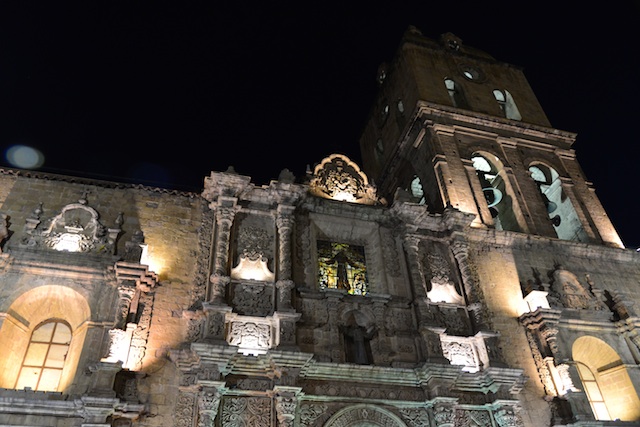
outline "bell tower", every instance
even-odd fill
[[[589,243],[601,243],[618,247],[623,245],[593,189],[583,173],[572,147],[577,134],[553,128],[520,67],[499,61],[487,53],[464,44],[460,38],[450,33],[443,34],[436,40],[425,37],[415,27],[408,27],[393,60],[380,66],[377,74],[378,94],[360,139],[363,169],[378,187],[378,192],[390,201],[397,197],[409,197],[417,203],[427,204],[431,212],[439,213],[447,206],[475,215],[473,226]]]

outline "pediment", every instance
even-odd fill
[[[309,185],[311,194],[315,196],[334,200],[360,204],[373,205],[382,203],[377,196],[375,187],[369,183],[367,176],[362,172],[357,164],[352,161],[346,156],[339,154],[332,154],[324,159],[315,167],[312,178]]]
[[[116,240],[121,230],[122,217],[121,213],[116,219],[114,227],[107,227],[101,223],[99,214],[95,209],[88,205],[84,196],[79,201],[67,204],[54,215],[48,218],[42,218],[43,208],[40,204],[26,221],[25,227],[26,235],[22,244],[29,247],[47,249],[62,252],[97,253],[114,254]]]

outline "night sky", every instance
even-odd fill
[[[585,172],[628,248],[640,246],[640,231],[635,223],[640,207],[637,171],[638,138],[633,129],[638,120],[640,92],[638,69],[640,1],[607,2],[592,8],[564,5],[560,2],[522,2],[375,2],[357,5],[297,2],[295,7],[275,6],[269,2],[32,2],[19,0],[2,2],[0,13],[0,166],[11,166],[3,154],[13,145],[33,146],[44,154],[44,164],[36,170],[195,191],[200,191],[210,171],[224,171],[231,165],[258,185],[268,184],[286,167],[300,178],[307,168],[333,153],[344,153],[359,163],[358,140],[376,92],[375,76],[379,64],[392,58],[404,31],[411,24],[433,39],[448,31],[499,60],[521,66],[554,127],[578,134],[574,147]]]

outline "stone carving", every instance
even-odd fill
[[[558,265],[553,273],[553,282],[551,288],[552,296],[557,298],[564,307],[576,309],[586,309],[601,310],[605,308],[603,304],[595,298],[594,294],[580,282],[574,274]]]
[[[279,240],[278,257],[279,265],[279,280],[290,280],[292,272],[291,255],[291,234],[293,230],[294,221],[293,212],[294,208],[291,206],[280,205],[278,208],[278,213],[276,222]]]
[[[121,231],[118,225],[113,228],[106,228],[99,220],[99,215],[96,210],[88,206],[84,195],[77,203],[72,203],[63,207],[60,213],[41,224],[40,217],[43,211],[41,203],[28,220],[25,228],[27,235],[22,243],[28,246],[44,247],[59,251],[76,252],[86,252],[108,254],[115,254],[116,240]]]
[[[455,421],[455,412],[452,406],[446,405],[438,404],[434,407],[433,412],[434,419],[437,427],[444,426],[452,426]]]
[[[474,347],[471,343],[467,342],[446,341],[442,341],[442,346],[443,354],[452,364],[470,368],[477,369],[478,365],[475,355]]]
[[[233,300],[232,302],[235,309],[239,314],[257,316],[266,316],[272,313],[274,309],[272,302],[274,289],[272,285],[268,285],[252,283],[242,283],[234,286]]]
[[[385,270],[387,274],[392,277],[400,277],[402,273],[401,274],[399,255],[394,236],[388,229],[382,229],[381,233],[383,241],[382,248],[382,252],[384,260]]]
[[[249,279],[267,281],[273,281],[276,275],[268,269],[268,248],[272,239],[264,228],[249,226],[244,226],[240,228],[237,239],[238,245],[242,250],[238,260],[238,265],[231,270],[231,277],[239,279]]]
[[[236,206],[237,200],[234,198],[221,198],[216,205],[211,206],[215,211],[217,238],[215,250],[215,258],[213,274],[217,276],[223,276],[227,275],[227,263],[229,256],[230,235],[233,222],[236,215],[240,208]],[[218,299],[213,302],[220,302]]]
[[[219,404],[221,399],[221,395],[216,388],[208,387],[204,387],[201,391],[198,397],[198,408],[199,412],[198,423],[198,427],[213,427],[218,410]]]
[[[211,264],[211,250],[213,237],[214,221],[214,215],[212,211],[203,207],[201,226],[199,230],[198,247],[196,262],[196,269],[194,275],[194,285],[191,289],[191,308],[196,310],[201,308],[207,297],[206,293],[209,280],[209,267]]]
[[[230,427],[271,427],[271,399],[260,397],[228,397],[224,399],[222,411],[222,425]]]
[[[132,370],[139,370],[141,367],[144,356],[145,356],[153,307],[154,295],[153,293],[141,293],[139,302],[139,306],[142,310],[135,329],[134,329],[129,352],[129,356],[125,367]]]
[[[373,205],[382,203],[377,198],[375,187],[369,184],[366,175],[362,173],[357,165],[344,155],[332,154],[315,167],[314,173],[309,184],[310,193],[316,196],[330,199],[362,204]]]
[[[269,325],[263,324],[259,324],[252,322],[247,322],[235,321],[230,323],[230,328],[228,336],[228,341],[230,345],[234,345],[240,347],[240,349],[250,352],[263,352],[267,350],[271,347],[271,329]]]
[[[401,409],[400,412],[404,418],[410,421],[410,426],[421,427],[430,427],[429,417],[428,413],[426,409],[410,408],[405,409]]]
[[[278,393],[275,398],[275,406],[278,423],[278,427],[293,427],[294,425],[295,413],[297,405],[297,399],[294,393]]]
[[[395,399],[411,401],[423,401],[426,397],[422,389],[396,387],[392,389],[381,387],[371,387],[361,383],[356,389],[351,385],[337,384],[327,384],[321,383],[317,384],[307,385],[314,394],[334,396],[381,399]]]
[[[443,302],[457,304],[461,304],[465,302],[456,289],[451,277],[451,270],[449,264],[446,259],[439,255],[434,253],[427,253],[427,263],[430,268],[431,278],[431,288],[427,295],[432,302]]]
[[[478,410],[472,410],[456,409],[456,426],[467,427],[492,427],[491,417],[488,411]]]
[[[406,425],[396,416],[390,412],[371,405],[355,405],[350,407],[344,408],[330,418],[325,425],[327,427],[345,427],[367,425],[372,425],[384,427],[405,427]]]
[[[327,405],[319,403],[312,403],[310,404],[306,404],[301,407],[299,420],[301,425],[306,426],[310,426],[315,424],[315,421],[325,414],[328,408]]]
[[[520,427],[525,426],[521,418],[518,414],[516,410],[512,408],[504,408],[495,412],[494,417],[499,427]]]
[[[193,393],[181,391],[178,396],[174,412],[174,425],[177,427],[193,427],[194,411],[196,403],[196,397]]]

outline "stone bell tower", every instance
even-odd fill
[[[497,60],[485,52],[465,45],[461,39],[448,32],[436,40],[426,38],[415,27],[408,27],[395,56],[390,62],[380,66],[377,77],[379,92],[360,140],[364,172],[376,183],[379,194],[391,200],[402,195],[427,205],[432,213],[442,212],[447,205],[475,216],[473,227],[511,231],[567,240],[621,247],[622,243],[594,191],[582,171],[572,147],[577,135],[552,127],[521,68]]]

